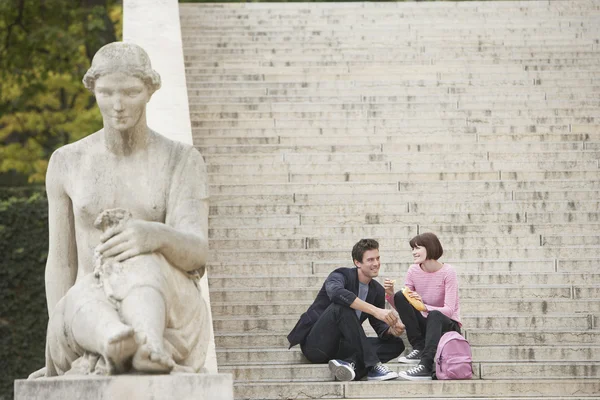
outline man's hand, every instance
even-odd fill
[[[383,284],[385,291],[386,295],[393,297],[394,295],[394,286],[395,280],[391,280],[386,278],[385,280],[384,278],[384,284]]]
[[[114,257],[115,261],[123,261],[141,254],[151,253],[157,250],[161,247],[161,240],[160,223],[133,219],[124,224],[120,224],[106,231],[100,238],[101,244],[97,247],[97,251],[104,257]]]
[[[387,332],[389,334],[397,337],[401,335],[404,331],[405,330],[405,326],[400,320],[394,325],[389,327],[389,328]]]
[[[394,326],[399,320],[399,316],[396,310],[391,309],[391,310],[382,309],[378,309],[377,313],[374,316],[378,319],[384,322],[390,326]]]

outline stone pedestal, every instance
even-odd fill
[[[15,400],[233,400],[233,382],[231,374],[174,374],[172,375],[123,375],[104,377],[87,376],[71,377],[44,378],[33,380],[15,380]]]

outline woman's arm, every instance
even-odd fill
[[[458,280],[456,272],[452,267],[448,273],[444,282],[444,304],[442,307],[438,307],[426,304],[427,311],[432,311],[436,310],[439,311],[448,317],[452,318],[455,311],[456,305],[458,301]]]
[[[56,150],[50,159],[46,177],[46,186],[48,201],[49,249],[45,272],[45,283],[48,311],[50,316],[58,302],[75,282],[77,274],[77,251],[75,237],[74,217],[71,200],[65,190],[63,183],[68,170],[60,150]]]

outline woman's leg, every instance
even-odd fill
[[[457,322],[449,318],[437,310],[429,312],[427,319],[427,328],[423,351],[421,355],[421,359],[420,364],[425,366],[428,371],[432,371],[433,369],[434,357],[437,350],[437,347],[442,335],[447,332],[452,331],[460,332],[460,327]]]
[[[408,340],[411,345],[413,350],[421,350],[425,347],[426,327],[425,319],[419,311],[414,308],[399,290],[394,297],[394,301],[396,309],[404,325]]]

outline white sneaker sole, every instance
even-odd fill
[[[352,381],[355,377],[355,371],[347,366],[341,364],[335,360],[330,360],[328,364],[330,370],[338,381]]]
[[[398,378],[398,374],[394,372],[392,372],[383,376],[377,377],[367,377],[367,380],[370,381],[384,381],[388,380],[397,379]]]
[[[421,360],[419,359],[408,359],[405,357],[399,357],[397,361],[400,363],[407,364],[419,364]]]
[[[405,380],[415,381],[419,381],[432,380],[431,376],[417,376],[419,377],[412,376],[408,376],[404,371],[399,373],[399,378]]]

